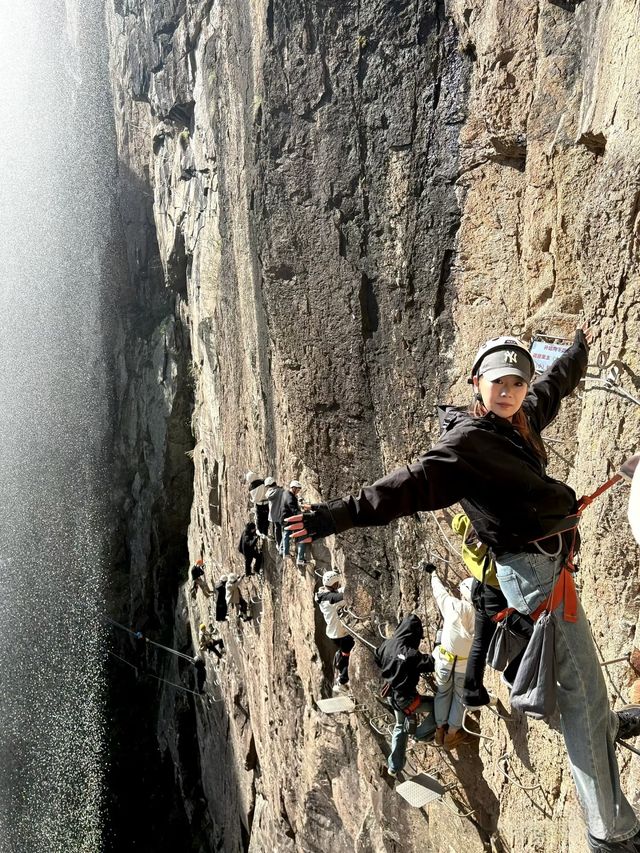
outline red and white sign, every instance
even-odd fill
[[[536,373],[540,374],[547,370],[572,344],[569,342],[554,342],[553,340],[537,339],[533,339],[530,352],[535,364],[536,369]]]

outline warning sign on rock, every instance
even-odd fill
[[[530,351],[534,361],[536,369],[536,373],[540,374],[547,370],[569,347],[571,343],[562,339],[541,336],[533,337]]]

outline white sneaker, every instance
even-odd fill
[[[338,694],[342,694],[346,695],[350,693],[349,684],[343,684],[339,682],[335,682],[333,686],[333,693]]]

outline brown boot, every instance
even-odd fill
[[[437,726],[434,739],[435,746],[442,746],[444,742],[445,738],[446,731],[444,725],[440,726]]]
[[[466,742],[466,734],[461,728],[452,733],[447,733],[444,739],[444,750],[450,750],[454,749]]]

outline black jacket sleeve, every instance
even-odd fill
[[[567,396],[576,388],[586,371],[588,356],[588,345],[582,330],[577,330],[574,342],[556,361],[549,369],[533,382],[531,389],[525,400],[524,408],[539,433],[557,416],[562,399]]]
[[[330,501],[326,504],[333,520],[337,534],[353,527],[382,526],[395,519],[421,511],[428,511],[450,506],[464,496],[466,464],[445,437],[416,463],[400,468],[361,490],[358,495]]]

